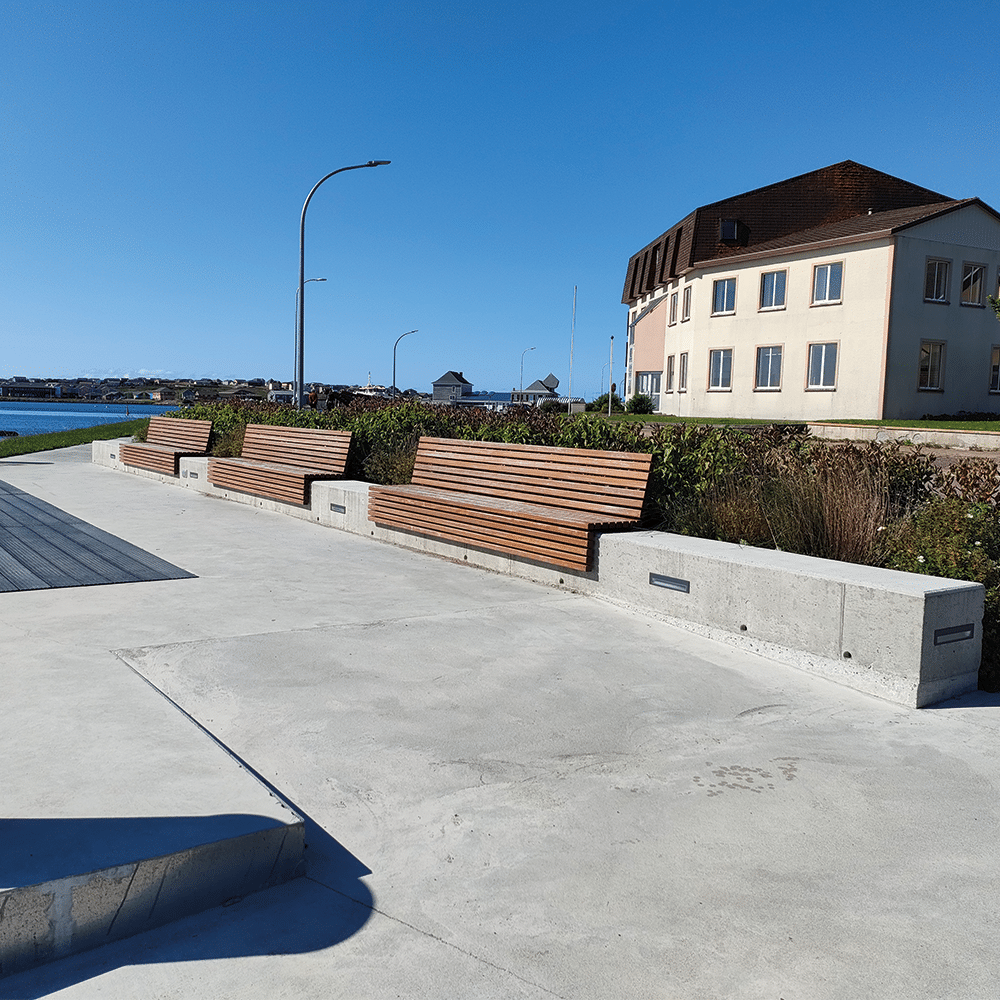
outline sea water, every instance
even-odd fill
[[[0,401],[0,431],[15,431],[19,436],[23,436],[69,430],[125,421],[134,418],[160,414],[178,407],[144,404],[122,403],[65,403],[49,401],[29,402]]]

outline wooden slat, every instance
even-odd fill
[[[151,417],[146,442],[122,444],[119,448],[119,458],[123,463],[170,475],[177,475],[180,456],[204,454],[208,446],[212,425],[210,421],[188,420],[180,418]]]
[[[308,505],[311,482],[318,479],[340,478],[344,474],[351,438],[350,432],[308,428],[275,427],[270,425],[247,425],[241,458],[214,458],[209,461],[208,478],[213,485],[267,498],[300,505]]]
[[[210,421],[155,416],[150,418],[149,428],[147,432],[147,443],[173,447],[188,450],[192,453],[201,453],[207,450],[212,426]]]
[[[137,466],[145,469],[170,475],[177,475],[179,452],[171,447],[161,446],[153,444],[132,443],[119,445],[119,459],[123,464]]]
[[[444,439],[422,438],[419,442],[412,483],[436,488],[456,490],[488,496],[502,495],[515,499],[632,518],[640,516],[648,480],[651,456],[624,452],[603,452],[586,449],[556,448]]]
[[[410,486],[372,487],[369,493],[369,518],[377,523],[571,569],[588,570],[592,560],[594,531],[631,528],[641,514],[651,463],[650,455],[421,437]]]

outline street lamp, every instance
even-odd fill
[[[300,289],[296,285],[295,294],[295,320],[293,334],[293,338],[297,338],[298,328],[299,304],[299,293]],[[304,283],[308,283],[312,281],[323,282],[327,281],[327,278],[323,277],[324,278],[314,278],[306,279]]]
[[[403,334],[398,337],[394,344],[393,353],[393,374],[392,378],[393,398],[395,398],[397,394],[396,383],[396,348],[398,344],[404,337],[412,334],[418,332],[418,330],[414,329]]]
[[[299,288],[299,301],[295,359],[296,409],[302,410],[304,390],[304,315],[305,255],[304,248],[306,212],[310,202],[317,189],[329,178],[341,172],[362,168],[374,167],[388,164],[392,161],[374,160],[365,163],[339,168],[326,175],[314,185],[304,202],[300,220]]]
[[[521,356],[520,377],[520,389],[523,393],[523,370],[524,356],[527,352],[532,351],[536,349],[534,346],[523,351]]]

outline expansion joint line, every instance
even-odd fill
[[[560,1000],[570,999],[524,977],[509,969],[469,951],[437,935],[422,929],[398,917],[392,915],[367,902],[357,899],[350,895],[306,874],[305,879],[333,892],[386,918],[452,949],[473,960],[511,977]]]

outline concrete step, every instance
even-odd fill
[[[52,649],[48,663],[35,646],[30,657],[4,668],[10,682],[2,744],[5,765],[0,790],[0,977],[132,935],[292,879],[304,871],[304,820],[193,721],[111,654],[68,655]]]

